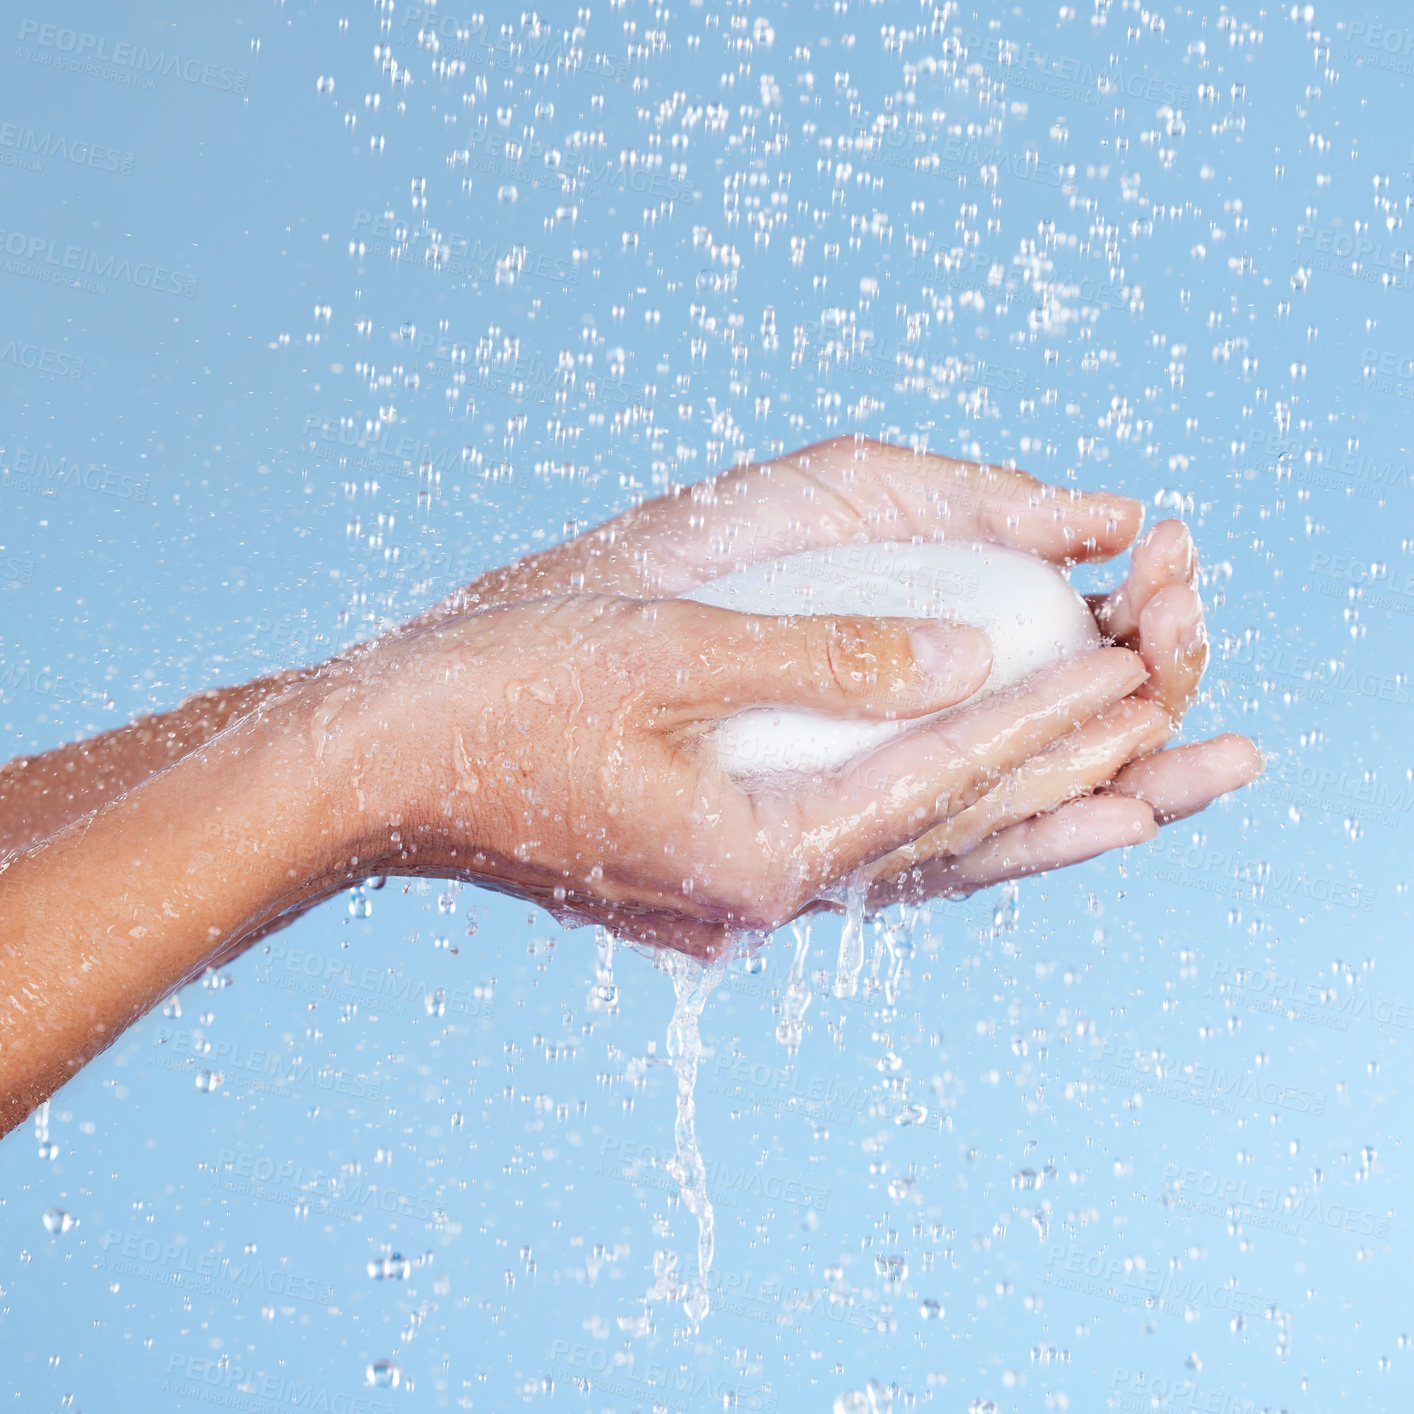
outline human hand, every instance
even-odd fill
[[[1104,711],[1046,753],[1034,757],[980,801],[874,867],[873,903],[970,893],[996,883],[1078,863],[1112,849],[1152,840],[1161,825],[1197,812],[1259,776],[1264,761],[1250,739],[1233,733],[1163,752],[1157,750],[1175,735],[1197,691],[1208,655],[1201,600],[1195,587],[1196,559],[1191,538],[1183,523],[1171,519],[1154,526],[1134,548],[1129,575],[1117,591],[1090,599],[1102,632],[1141,654],[1150,675],[1130,699]]]
[[[1108,560],[1129,546],[1143,523],[1143,506],[1131,498],[1050,486],[1020,471],[972,463],[851,436],[832,438],[768,462],[736,467],[697,483],[680,486],[566,542],[491,571],[449,595],[411,622],[420,627],[488,605],[575,592],[618,594],[647,600],[675,596],[742,566],[795,553],[847,543],[955,539],[987,540],[1032,553],[1055,564]]]
[[[1054,563],[1109,559],[1129,546],[1143,521],[1143,507],[1130,498],[1050,487],[1021,472],[979,465],[843,436],[762,465],[740,467],[651,501],[575,539],[489,574],[457,592],[414,622],[430,623],[471,606],[574,591],[674,595],[744,564],[809,549],[864,540],[979,538],[1030,551]],[[1132,758],[1155,751],[1176,732],[1207,662],[1202,605],[1195,588],[1196,560],[1189,531],[1177,520],[1155,525],[1135,547],[1128,576],[1115,592],[1091,599],[1101,631],[1141,653],[1151,673],[1131,704],[1111,710],[983,802],[874,870],[886,898],[889,882],[915,896],[926,877],[948,892],[966,892],[1012,877],[1082,861],[1106,850],[1151,839],[1158,824],[1193,812],[1253,779],[1262,759],[1247,739],[1228,735],[1141,762]],[[1104,797],[1078,799],[1113,780]]]
[[[637,938],[708,955],[735,929],[771,929],[798,913],[835,881],[974,804],[1000,779],[1136,688],[1146,672],[1137,654],[1108,647],[1055,666],[1020,688],[899,736],[838,774],[794,790],[735,782],[720,772],[702,740],[716,722],[746,707],[784,704],[850,716],[915,719],[965,699],[985,677],[991,657],[977,631],[908,619],[746,616],[680,599],[656,602],[578,595],[508,604],[385,637],[329,665],[320,754],[334,781],[347,782],[348,818],[338,823],[349,881],[371,874],[450,875],[513,893]]]

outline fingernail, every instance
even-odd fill
[[[1194,594],[1192,603],[1179,622],[1179,645],[1181,653],[1186,656],[1206,648],[1206,633],[1201,600]]]
[[[1196,557],[1194,543],[1186,526],[1181,526],[1177,536],[1175,544],[1171,546],[1166,557],[1166,562],[1171,572],[1178,578],[1186,582],[1191,580],[1196,567]]]
[[[926,675],[936,680],[951,683],[974,682],[980,684],[990,670],[992,657],[990,641],[982,631],[966,626],[925,625],[913,629],[910,634],[910,643],[915,661]]]

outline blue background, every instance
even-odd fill
[[[693,1335],[677,1302],[643,1299],[672,1251],[691,1268],[697,1233],[669,1178],[675,1088],[664,1045],[673,987],[651,958],[619,949],[607,1005],[593,937],[480,891],[401,882],[328,904],[145,1019],[0,1147],[0,1346],[17,1408],[915,1409],[1387,1409],[1408,1389],[1409,1162],[1390,1095],[1410,1092],[1414,975],[1409,956],[1411,497],[1406,409],[1414,391],[1409,95],[1414,25],[1395,8],[1225,6],[598,5],[548,21],[384,2],[376,6],[32,6],[5,19],[0,119],[0,720],[6,756],[42,749],[176,703],[189,691],[320,658],[493,565],[610,515],[663,485],[849,430],[1020,465],[1054,482],[1119,489],[1191,522],[1201,551],[1215,661],[1186,735],[1247,730],[1271,756],[1264,782],[1136,851],[871,927],[863,991],[849,1004],[828,995],[839,923],[818,925],[808,968],[821,973],[797,1055],[775,1040],[793,937],[733,966],[703,1012],[697,1127],[718,1223],[712,1311]]]

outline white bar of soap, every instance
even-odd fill
[[[791,773],[829,773],[922,720],[936,720],[1012,686],[1060,659],[1100,646],[1099,632],[1088,606],[1059,570],[1032,555],[988,543],[958,540],[926,545],[886,543],[833,547],[743,568],[688,592],[681,597],[742,612],[777,615],[846,615],[934,617],[979,627],[992,643],[993,665],[985,684],[965,702],[927,718],[898,723],[851,720],[806,710],[748,709],[729,718],[715,729],[719,766],[736,779]]]

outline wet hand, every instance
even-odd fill
[[[1143,507],[1131,498],[1053,487],[1015,470],[979,465],[854,437],[841,436],[759,466],[740,467],[651,501],[577,538],[490,574],[451,595],[416,622],[430,624],[470,606],[566,592],[676,594],[747,563],[838,543],[972,537],[1027,550],[1054,563],[1109,559],[1129,547],[1143,522]],[[1153,527],[1134,548],[1129,574],[1117,591],[1091,600],[1100,628],[1117,642],[1140,652],[1150,670],[1133,703],[1106,714],[967,813],[876,869],[883,894],[892,886],[916,895],[927,877],[948,891],[969,891],[1004,879],[1053,868],[1152,837],[1157,824],[1196,810],[1256,777],[1261,757],[1246,737],[1222,737],[1144,763],[1179,727],[1206,665],[1207,649],[1193,543],[1185,526],[1171,519]],[[1101,800],[1079,799],[1113,781],[1112,793]]]
[[[965,699],[985,677],[990,655],[977,631],[909,620],[739,615],[691,602],[576,595],[508,604],[384,638],[330,665],[321,760],[346,786],[348,817],[337,824],[350,878],[375,873],[452,875],[525,896],[574,919],[603,922],[623,934],[700,953],[711,953],[733,930],[775,928],[840,879],[972,806],[1007,775],[1134,690],[1146,674],[1138,655],[1112,647],[1077,658],[943,722],[924,724],[871,752],[841,773],[792,790],[732,781],[716,769],[708,737],[714,724],[745,707],[787,705],[848,716],[912,719]]]
[[[1109,850],[1152,840],[1161,825],[1192,814],[1257,778],[1264,764],[1260,753],[1249,739],[1234,733],[1165,751],[1158,750],[1175,735],[1198,689],[1208,656],[1202,604],[1195,587],[1196,559],[1190,534],[1182,523],[1172,519],[1154,526],[1134,548],[1129,575],[1114,593],[1091,599],[1102,632],[1141,654],[1150,675],[1130,699],[1102,712],[1048,752],[1037,756],[977,803],[875,867],[875,903],[940,895],[960,896],[1002,881],[1079,863]]]

